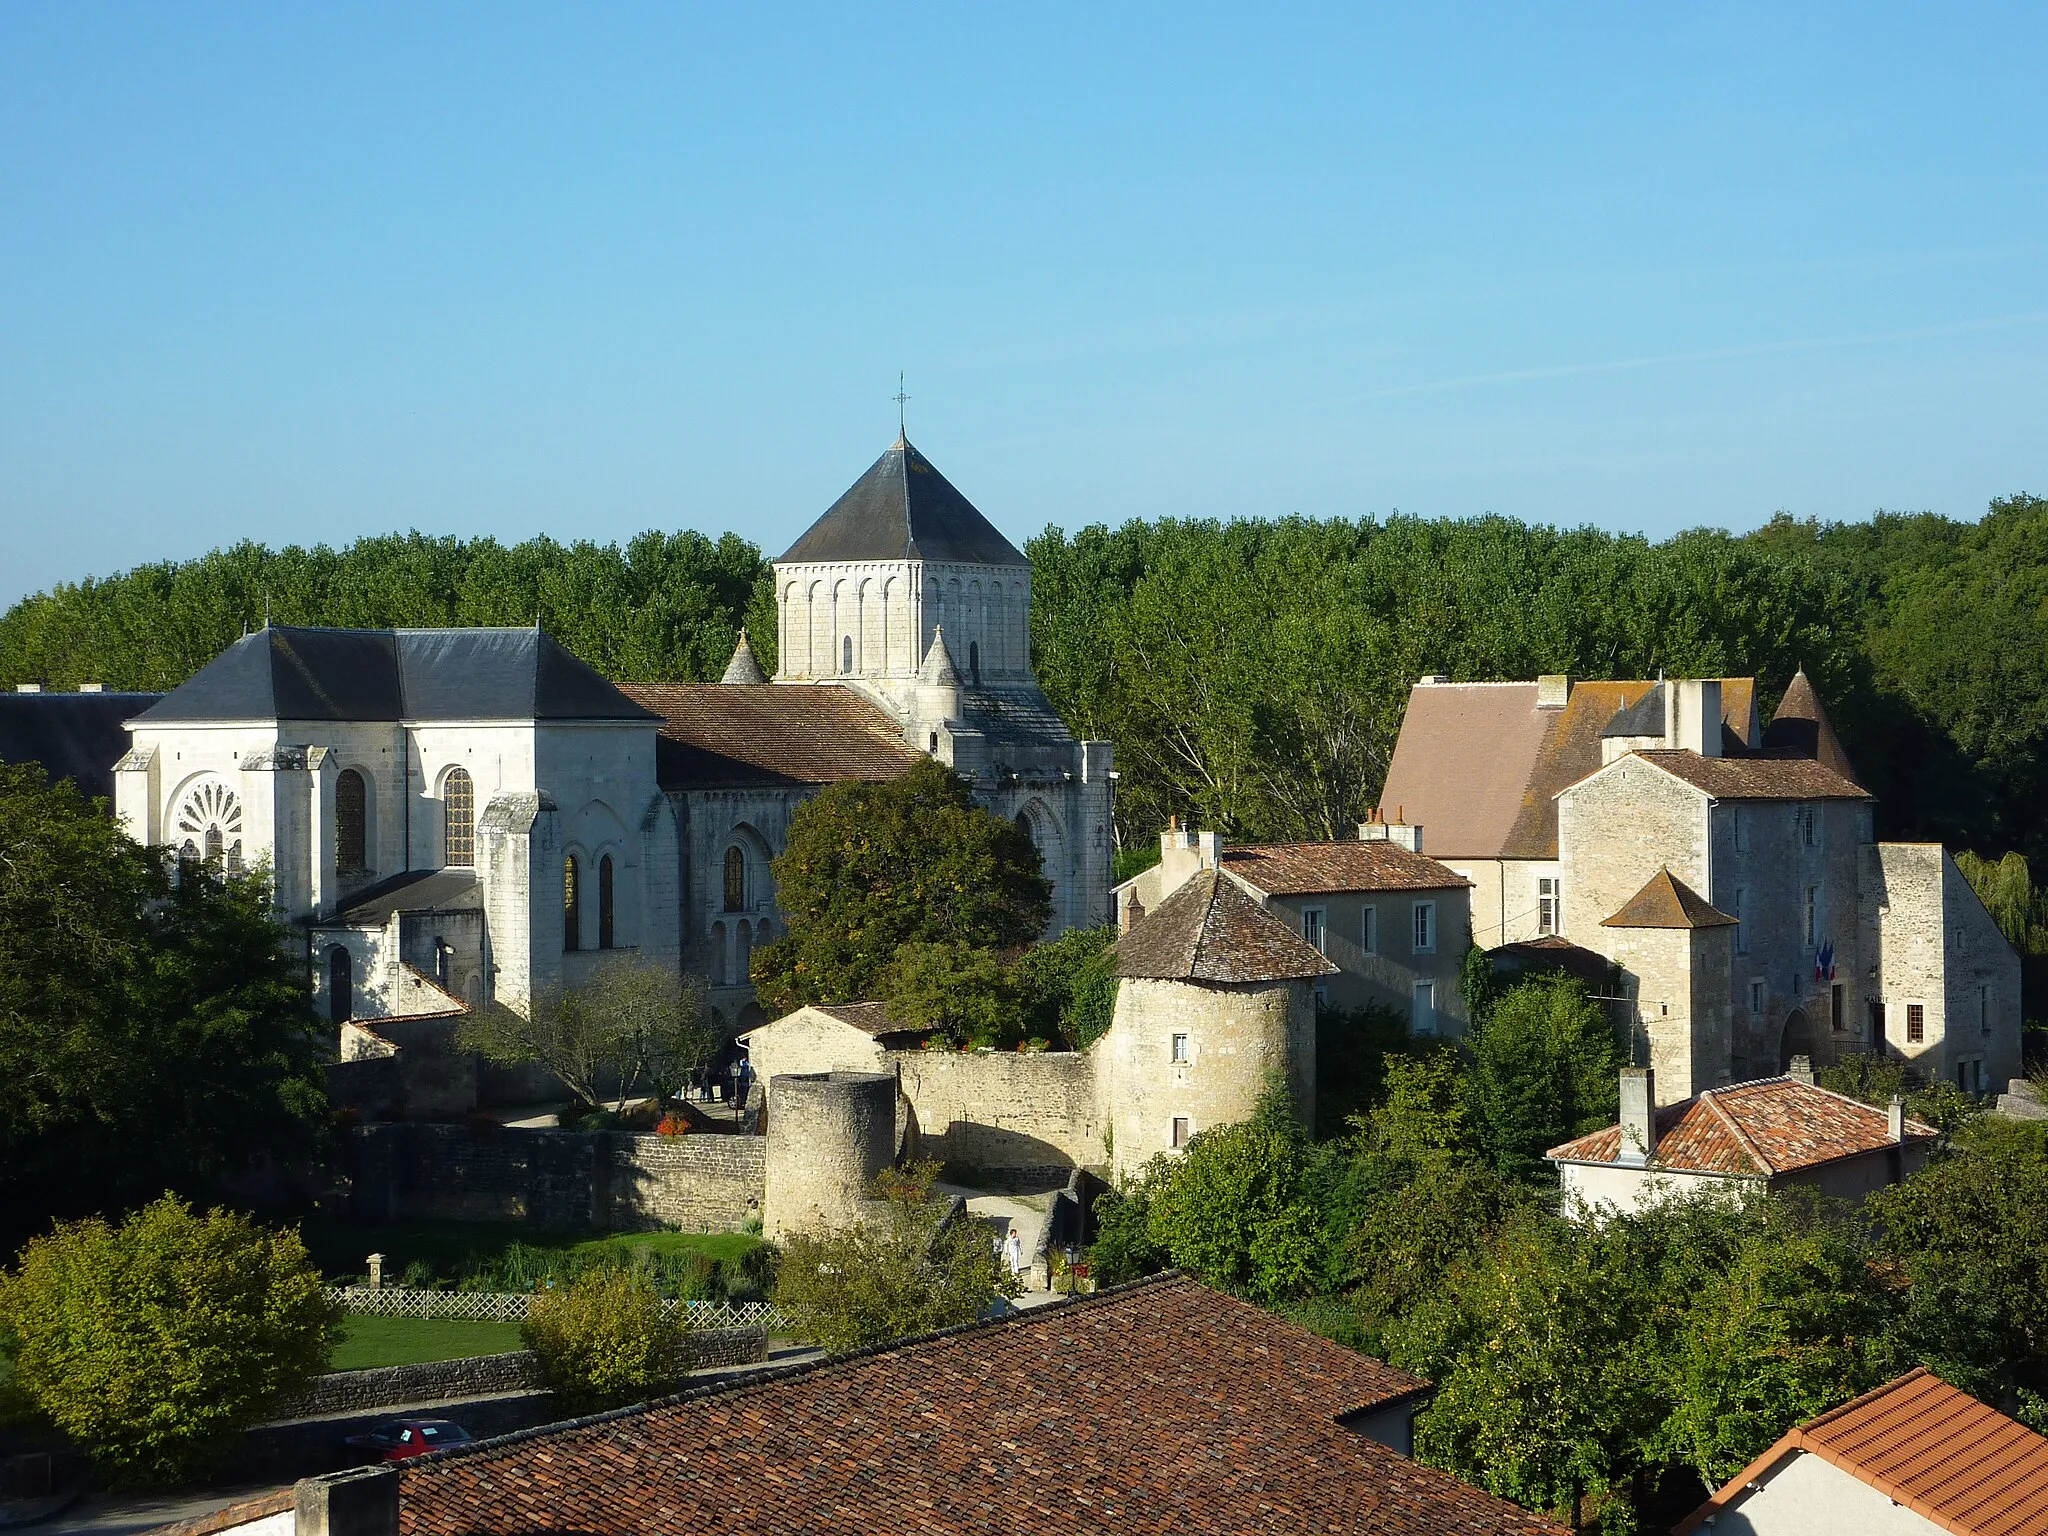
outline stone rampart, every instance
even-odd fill
[[[358,1126],[345,1136],[343,1152],[353,1216],[372,1221],[434,1220],[516,1222],[554,1231],[628,1231],[670,1226],[703,1231],[740,1231],[761,1209],[765,1157],[760,1137],[705,1134],[676,1137],[606,1132],[587,1133],[435,1124],[395,1123]]]
[[[913,1050],[884,1052],[884,1070],[897,1074],[916,1121],[918,1155],[1008,1176],[1051,1175],[1056,1184],[1073,1167],[1106,1161],[1093,1057],[1079,1053],[958,1052]]]

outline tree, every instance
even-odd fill
[[[1000,1299],[1018,1295],[1020,1284],[997,1253],[983,1222],[955,1217],[951,1204],[931,1196],[938,1165],[924,1164],[903,1171],[885,1170],[872,1189],[882,1206],[873,1216],[837,1230],[792,1235],[785,1244],[776,1289],[776,1303],[795,1320],[799,1336],[835,1353],[977,1320]]]
[[[566,1412],[580,1413],[637,1402],[658,1394],[687,1369],[687,1334],[683,1324],[665,1304],[650,1274],[616,1264],[586,1268],[567,1284],[543,1288],[534,1294],[521,1330],[522,1342],[534,1353],[540,1379]]]
[[[794,812],[784,853],[772,863],[778,898],[789,924],[786,935],[754,952],[753,977],[764,1006],[782,1011],[809,1003],[842,1003],[874,999],[899,946],[911,943],[954,943],[997,951],[1018,948],[1034,939],[1050,919],[1051,886],[1042,875],[1040,855],[1024,830],[974,804],[965,781],[934,759],[923,759],[898,780],[875,784],[848,781],[833,785]]]
[[[707,1059],[711,1045],[704,984],[697,978],[621,956],[601,963],[583,987],[547,987],[531,999],[525,1015],[502,1003],[465,1018],[457,1036],[462,1047],[505,1064],[538,1063],[561,1080],[580,1101],[593,1110],[604,1110],[608,1098],[618,1113],[637,1084],[651,1086],[662,1101],[681,1097],[691,1076]]]
[[[259,1154],[290,1161],[311,1154],[324,1108],[322,1027],[309,1006],[301,953],[274,915],[262,872],[229,880],[198,868],[171,882],[161,851],[142,848],[67,782],[51,783],[32,765],[0,765],[0,1241],[10,1248],[50,1217],[122,1208],[166,1186],[201,1195]]]
[[[1025,1037],[1064,1042],[1069,1049],[1084,1050],[1108,1030],[1113,1018],[1117,986],[1114,955],[1115,928],[1070,929],[1054,939],[1031,946],[1018,960],[1013,975],[1020,994]]]
[[[1501,994],[1473,1039],[1472,1102],[1479,1139],[1496,1167],[1510,1177],[1529,1180],[1543,1171],[1542,1155],[1549,1147],[1612,1122],[1618,1111],[1618,1075],[1623,1059],[1606,1016],[1576,978],[1561,975],[1528,979]]]
[[[325,1366],[335,1315],[296,1231],[267,1232],[242,1216],[215,1209],[202,1217],[168,1194],[114,1227],[96,1218],[62,1226],[23,1249],[14,1272],[0,1277],[0,1333],[7,1337],[18,1387],[50,1421],[84,1448],[110,1480],[176,1482],[201,1474],[235,1449],[241,1431],[273,1397],[302,1383]]]
[[[907,943],[900,946],[880,978],[879,989],[892,1021],[903,1028],[937,1031],[958,1044],[997,1046],[1015,1043],[1019,1020],[1018,993],[1010,972],[996,951],[956,941]]]

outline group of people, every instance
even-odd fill
[[[754,1076],[750,1061],[744,1056],[738,1056],[722,1069],[707,1064],[696,1074],[693,1086],[698,1100],[705,1103],[721,1102],[745,1105],[754,1081]]]

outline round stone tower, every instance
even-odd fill
[[[777,1076],[768,1082],[763,1235],[777,1242],[792,1232],[845,1225],[856,1218],[870,1182],[890,1163],[895,1145],[897,1082],[891,1074],[837,1071]]]

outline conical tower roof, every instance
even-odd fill
[[[1029,561],[913,446],[902,436],[781,556],[782,563],[828,563],[908,559],[975,564],[1025,566]]]
[[[1765,755],[1814,759],[1854,783],[1859,782],[1847,753],[1834,732],[1817,693],[1802,668],[1796,672],[1762,737]]]
[[[1689,887],[1672,875],[1667,866],[1654,876],[1614,915],[1601,920],[1601,926],[1624,928],[1667,928],[1688,929],[1735,925],[1737,920],[1719,911]]]
[[[1236,983],[1307,979],[1336,973],[1337,967],[1285,923],[1256,903],[1236,882],[1214,870],[1200,872],[1169,895],[1153,912],[1140,918],[1116,944],[1117,974],[1121,977]]]
[[[933,641],[919,669],[918,680],[921,684],[957,688],[962,686],[962,681],[944,640],[942,628],[935,625]]]
[[[764,684],[769,680],[752,652],[746,634],[742,629],[732,657],[720,680],[723,685],[745,685]]]

